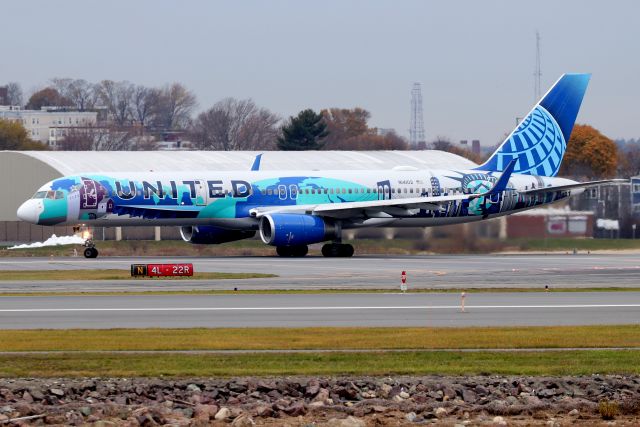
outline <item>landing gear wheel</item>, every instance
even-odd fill
[[[308,245],[298,245],[296,246],[280,246],[276,247],[276,251],[279,256],[284,257],[303,257],[307,255],[308,251]]]
[[[88,247],[84,249],[84,257],[87,258],[97,258],[98,254],[98,250],[94,247]]]
[[[328,257],[352,257],[354,254],[354,250],[353,246],[349,244],[332,243],[323,245],[321,252],[323,256]]]

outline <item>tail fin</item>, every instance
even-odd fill
[[[486,162],[476,169],[488,171],[503,171],[512,159],[519,158],[513,173],[546,176],[555,176],[558,172],[579,109],[590,78],[590,74],[564,74],[559,79],[532,110]]]

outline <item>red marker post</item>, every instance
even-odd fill
[[[406,271],[402,271],[401,276],[401,290],[403,293],[407,291],[406,276]]]

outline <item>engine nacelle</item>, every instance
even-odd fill
[[[264,243],[274,246],[286,246],[305,245],[324,241],[336,238],[336,229],[334,225],[326,222],[323,218],[311,215],[295,214],[269,214],[261,217],[259,225],[260,237]]]
[[[217,244],[245,239],[248,238],[254,237],[256,232],[252,230],[233,230],[212,226],[184,226],[180,228],[181,236],[184,240],[193,244]]]

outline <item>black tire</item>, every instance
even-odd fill
[[[308,251],[308,245],[300,245],[298,246],[280,246],[276,247],[276,251],[279,256],[284,257],[303,257],[307,255]]]
[[[84,257],[87,258],[97,258],[98,254],[98,253],[97,249],[91,247],[89,248],[85,248],[84,253]]]
[[[348,244],[344,244],[340,246],[342,247],[341,248],[340,252],[341,252],[340,256],[343,257],[352,257],[354,254],[354,248],[352,245]]]
[[[352,245],[348,244],[341,244],[334,243],[330,244],[324,244],[321,251],[323,256],[328,257],[352,257],[354,253],[354,249]]]
[[[287,257],[291,256],[291,252],[290,247],[286,246],[280,246],[276,247],[276,252],[278,256],[283,257]]]

